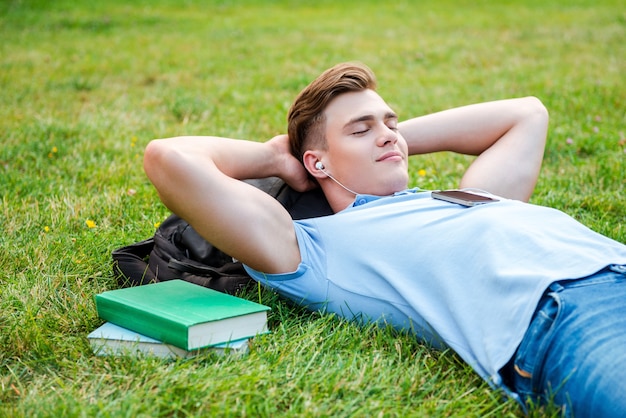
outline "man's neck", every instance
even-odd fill
[[[348,207],[353,204],[356,195],[342,188],[336,184],[329,181],[320,185],[326,198],[330,206],[334,213],[340,212]]]

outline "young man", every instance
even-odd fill
[[[377,321],[410,330],[426,343],[452,348],[493,386],[502,388],[517,399],[551,400],[577,416],[615,416],[626,410],[626,401],[620,389],[626,375],[626,246],[593,232],[561,212],[525,203],[532,193],[541,166],[548,122],[547,111],[536,98],[511,99],[462,107],[399,122],[396,114],[375,91],[376,81],[371,71],[361,64],[340,64],[323,73],[299,94],[289,113],[288,136],[281,135],[263,143],[212,137],[191,137],[154,140],[145,151],[145,169],[167,207],[187,220],[210,242],[244,263],[252,277],[298,303],[360,321]],[[460,182],[460,187],[479,189],[497,196],[498,201],[470,208],[433,199],[429,192],[408,188],[407,157],[413,154],[446,151],[477,155]],[[240,179],[279,176],[298,191],[308,190],[318,182],[335,214],[294,222],[278,202]]]

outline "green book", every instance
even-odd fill
[[[97,312],[101,318],[114,324],[186,350],[193,350],[250,337],[267,332],[267,311],[271,308],[257,303],[180,280],[172,280],[163,282],[107,291],[95,296]]]

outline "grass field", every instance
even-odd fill
[[[250,355],[242,359],[204,357],[174,363],[147,358],[97,358],[91,353],[85,336],[100,323],[93,302],[93,294],[117,287],[111,275],[111,250],[148,237],[168,214],[142,171],[142,152],[149,139],[186,134],[210,134],[263,141],[285,130],[285,114],[295,94],[324,69],[340,61],[360,60],[377,72],[381,94],[401,116],[408,117],[469,103],[525,95],[539,96],[552,115],[543,172],[532,201],[561,209],[607,236],[626,243],[626,58],[626,11],[618,0],[426,1],[242,1],[147,0],[94,2],[83,0],[4,0],[0,8],[0,417],[157,416],[523,416],[517,405],[498,396],[451,352],[436,352],[388,329],[361,328],[333,317],[298,310],[264,290],[261,302],[271,305],[271,334],[256,340]],[[428,188],[455,187],[470,158],[439,153],[411,159],[412,185]],[[549,409],[532,409],[531,416],[557,415]]]

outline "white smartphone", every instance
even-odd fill
[[[449,202],[458,204],[469,207],[498,201],[498,199],[465,191],[457,190],[445,190],[441,191],[434,191],[430,193],[432,198]]]

